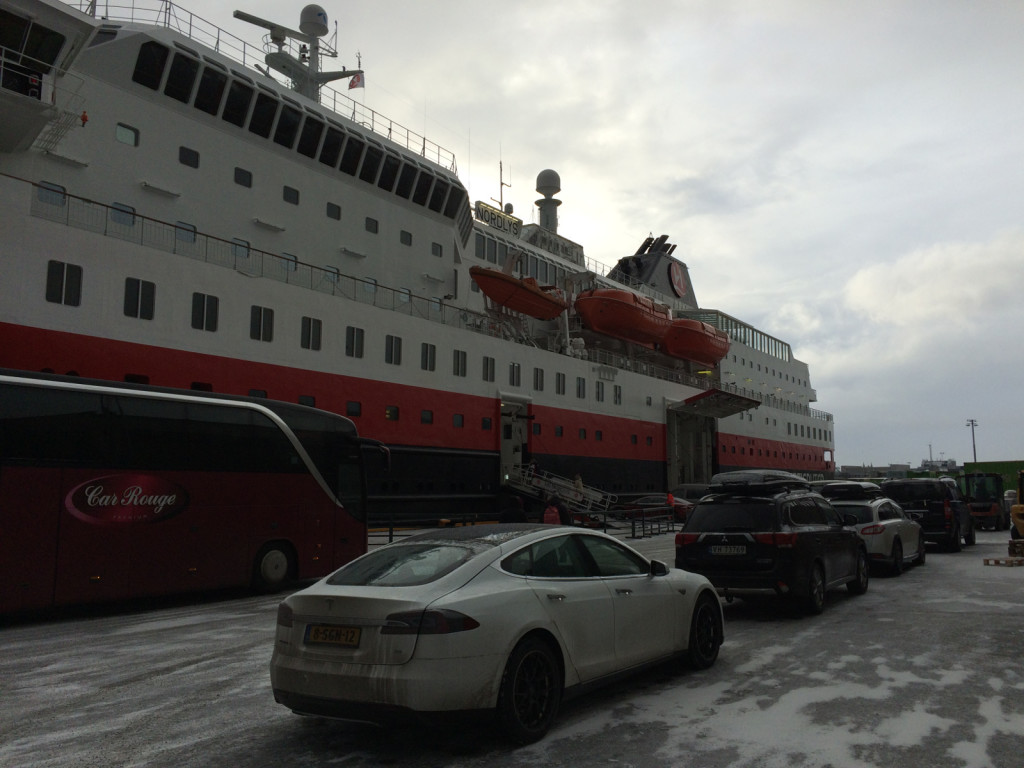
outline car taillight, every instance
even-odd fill
[[[279,604],[277,614],[277,625],[283,627],[289,628],[293,626],[293,609],[285,603],[283,602]]]
[[[885,529],[883,525],[870,525],[863,528],[859,530],[859,533],[863,535],[876,535],[884,533]]]
[[[948,520],[952,518],[952,510],[951,505],[949,500],[944,500],[943,505],[944,503],[944,517]]]
[[[797,533],[791,533],[773,532],[775,533],[757,533],[753,534],[754,540],[760,543],[783,548],[792,548],[796,546],[797,542]]]
[[[696,543],[700,535],[696,533],[677,533],[675,537],[675,546],[678,548],[687,545]]]
[[[472,618],[456,611],[443,609],[439,610],[413,611],[397,613],[389,615],[381,629],[381,634],[391,635],[402,634],[446,634],[471,630],[480,626],[478,622]]]

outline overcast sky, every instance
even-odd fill
[[[972,460],[970,419],[974,419],[978,461],[1024,459],[1021,392],[1024,337],[1024,138],[1024,3],[1019,0],[558,0],[522,0],[501,4],[448,0],[391,0],[373,3],[321,4],[338,27],[339,59],[324,68],[354,67],[358,50],[367,79],[356,99],[454,152],[472,200],[505,199],[525,221],[535,220],[535,178],[542,169],[555,169],[562,179],[559,233],[585,246],[588,257],[610,265],[650,235],[668,234],[690,271],[700,306],[721,310],[788,342],[809,367],[819,409],[833,413],[838,464],[919,463],[923,458]],[[249,41],[260,31],[230,17],[234,7],[296,27],[303,3],[260,0],[186,7]],[[499,186],[499,162],[511,187]]]

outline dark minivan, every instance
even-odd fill
[[[959,552],[962,547],[961,543],[973,545],[976,539],[974,521],[968,504],[954,483],[941,479],[925,478],[890,479],[881,483],[881,490],[884,495],[898,503],[906,515],[921,524],[925,540],[937,542],[951,552]]]
[[[852,594],[863,594],[868,588],[868,557],[851,519],[844,519],[822,495],[812,491],[803,479],[774,479],[751,472],[747,482],[731,473],[730,482],[710,486],[708,495],[691,512],[682,532],[676,535],[676,567],[706,576],[724,598],[769,595],[788,596],[813,614],[823,611],[826,591],[844,584]]]

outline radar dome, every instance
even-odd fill
[[[542,195],[549,196],[556,194],[560,191],[560,177],[556,171],[548,169],[540,172],[537,177],[536,186],[536,191]]]
[[[327,14],[323,8],[318,5],[312,4],[304,7],[301,12],[299,29],[304,34],[316,37],[321,37],[326,35],[329,30]]]

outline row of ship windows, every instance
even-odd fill
[[[773,367],[771,370],[766,364],[763,368],[763,372],[767,374],[770,370],[770,375],[786,381],[791,381],[796,384],[803,386],[807,386],[807,382],[794,377],[791,378],[789,374],[785,374],[781,371],[777,371]],[[748,361],[741,357],[739,360],[739,365],[745,367],[748,365]],[[759,362],[756,367],[757,372],[762,372],[762,366]],[[732,362],[737,364],[737,355],[732,354]],[[749,363],[749,367],[753,369],[755,365],[753,359]]]
[[[523,253],[518,266],[518,276],[533,278],[543,285],[551,284],[561,286],[566,275],[566,270],[531,253]],[[478,231],[475,236],[474,254],[477,259],[493,264],[500,268],[504,267],[509,254],[509,249],[508,245]]]
[[[65,206],[68,198],[66,187],[42,180],[37,187],[37,198],[40,202],[54,206]],[[134,227],[139,216],[133,206],[114,201],[108,208],[110,221],[122,227]],[[179,221],[174,224],[176,241],[195,244],[198,233],[197,226],[186,222]],[[237,258],[249,258],[250,242],[240,238],[232,238],[232,254]],[[371,234],[379,234],[380,228],[378,220],[372,217],[365,217],[364,229]],[[326,205],[326,215],[331,218],[340,220],[342,214],[340,206],[329,201]],[[298,191],[284,185],[283,196],[286,202],[298,203]],[[402,245],[412,247],[414,238],[412,233],[406,230],[399,230],[399,241]],[[431,242],[431,255],[442,259],[444,254],[443,244]],[[290,262],[293,270],[297,268],[297,257],[283,252],[280,256]],[[243,169],[235,168],[236,182],[241,174],[248,174],[251,184],[251,174]],[[323,267],[332,273],[339,273],[337,267]]]
[[[437,177],[429,170],[409,162],[368,138],[307,113],[296,103],[292,107],[276,95],[259,87],[245,76],[233,71],[230,78],[222,68],[209,62],[202,66],[196,58],[177,50],[172,57],[168,46],[149,40],[140,46],[132,78],[135,83],[155,91],[161,90],[167,96],[227,122],[319,162],[452,219],[458,218],[465,238],[471,225],[468,195],[461,185]]]
[[[49,302],[73,306],[81,306],[83,267],[51,259],[48,263],[45,299]],[[155,319],[156,285],[150,281],[129,277],[125,281],[123,311],[125,316],[146,320]],[[219,323],[219,297],[197,292],[192,294],[191,328],[216,333]],[[253,304],[250,308],[249,335],[252,340],[270,343],[274,337],[274,309]],[[300,348],[319,352],[323,345],[323,323],[321,319],[305,316],[301,319]],[[365,330],[359,327],[347,326],[345,336],[345,355],[357,359],[364,358]],[[398,366],[402,365],[403,338],[389,333],[385,338],[384,363]],[[437,346],[424,341],[420,349],[420,368],[432,372],[437,369]],[[452,355],[452,376],[468,377],[468,355],[466,351],[455,349]],[[497,375],[495,358],[484,355],[482,359],[481,377],[484,381],[495,382]],[[507,381],[510,386],[522,387],[522,365],[513,361],[507,367]],[[533,368],[532,389],[539,392],[545,389],[545,369]],[[568,378],[565,373],[555,372],[555,394],[566,395],[568,391]],[[588,383],[586,377],[575,377],[575,396],[579,399],[587,399]],[[594,399],[598,402],[606,402],[606,382],[598,380],[594,384]],[[622,385],[611,385],[612,404],[621,405],[623,400]]]
[[[758,457],[779,459],[779,458],[791,460],[803,460],[807,461],[821,459],[821,455],[811,454],[803,454],[783,451],[781,457],[779,450],[771,451],[758,448],[756,454]],[[721,453],[724,455],[728,453],[737,454],[736,446],[731,446],[721,445]],[[748,455],[744,447],[741,446],[738,453],[741,455]],[[751,447],[748,454],[753,457],[755,449]]]

